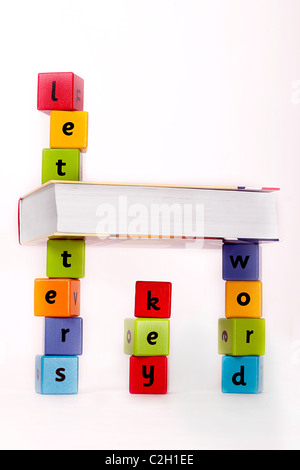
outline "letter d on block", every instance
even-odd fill
[[[236,357],[230,356],[223,356],[222,361],[222,393],[256,394],[262,392],[263,384],[263,356],[240,356]]]

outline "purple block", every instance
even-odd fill
[[[222,276],[224,280],[260,280],[260,249],[259,244],[251,244],[245,243],[241,244],[235,243],[224,243],[222,248],[223,264],[223,272]]]
[[[67,318],[61,317],[60,318],[48,317],[45,320],[45,355],[58,355],[77,356],[82,354],[83,334],[83,322],[82,318],[78,317]]]

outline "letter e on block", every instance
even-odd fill
[[[47,278],[43,279],[36,279],[34,289],[34,316],[51,317],[65,317],[80,316],[80,280],[76,279],[50,279]]]

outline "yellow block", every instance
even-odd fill
[[[227,281],[225,284],[225,314],[226,318],[260,318],[262,315],[262,281]]]
[[[88,145],[88,112],[82,111],[51,111],[50,116],[50,148],[67,148],[86,149]]]

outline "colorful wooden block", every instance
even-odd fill
[[[56,180],[81,181],[81,153],[79,149],[52,149],[48,148],[43,150],[42,155],[42,184],[52,180]]]
[[[130,356],[129,391],[132,394],[167,394],[167,357],[163,356],[159,357],[140,357]]]
[[[51,111],[50,118],[50,148],[67,148],[86,149],[88,145],[88,113],[84,111]]]
[[[44,351],[45,355],[56,355],[77,356],[82,355],[83,343],[83,319],[79,317],[75,318],[49,318],[45,318],[45,349]]]
[[[47,243],[47,277],[52,278],[83,278],[85,273],[85,240],[67,240],[50,239]]]
[[[37,355],[35,362],[35,389],[37,393],[49,395],[59,395],[78,394],[78,365],[79,361],[77,356],[45,356]]]
[[[171,306],[172,286],[171,282],[147,281],[136,281],[135,300],[135,317],[170,318],[171,314]]]
[[[71,72],[59,72],[55,73],[38,73],[38,80],[37,105],[38,110],[49,113],[51,110],[82,111],[84,104],[84,80],[78,76]]]
[[[226,318],[260,318],[262,315],[262,281],[226,281],[225,286],[225,314]]]
[[[260,276],[260,249],[259,244],[250,244],[246,243],[242,244],[228,243],[224,243],[222,247],[222,252],[223,270],[222,275],[224,280],[247,280],[252,281],[259,280]]]
[[[242,356],[237,357],[229,356],[222,356],[222,393],[256,394],[262,392],[263,388],[263,356]]]
[[[167,356],[169,352],[170,321],[167,319],[159,319],[155,318],[151,319],[147,318],[139,318],[133,319],[129,318],[124,320],[124,353],[127,354],[137,356]]]
[[[51,317],[71,317],[80,315],[80,280],[74,279],[45,279],[36,279],[34,287],[34,316]]]
[[[220,354],[238,356],[259,356],[265,354],[265,320],[263,319],[242,318],[226,319],[223,318],[218,320],[218,353]]]

